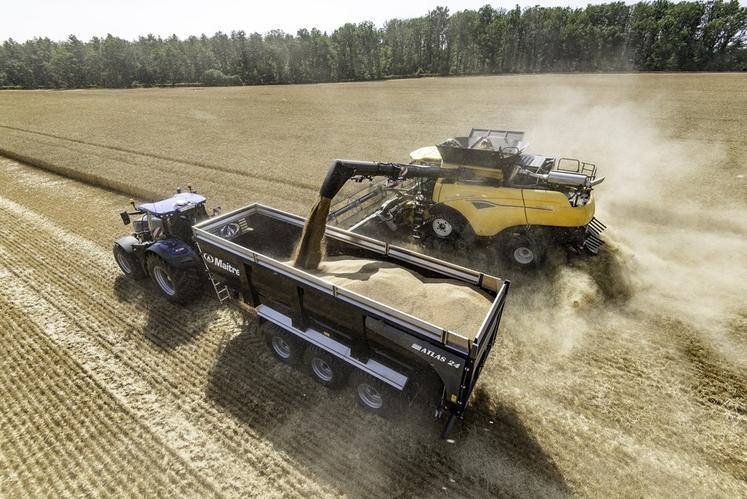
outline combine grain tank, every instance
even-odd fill
[[[478,330],[458,333],[427,321],[429,303],[418,304],[424,313],[409,314],[373,299],[363,291],[353,292],[345,287],[286,263],[291,261],[304,224],[303,218],[258,204],[254,204],[195,225],[192,230],[220,301],[237,298],[254,308],[260,318],[261,329],[272,352],[278,359],[289,364],[305,362],[312,377],[326,386],[339,386],[349,382],[362,408],[384,415],[396,410],[403,400],[416,394],[434,402],[437,417],[445,416],[444,438],[457,418],[461,418],[496,337],[507,294],[509,282],[497,278],[328,225],[325,240],[327,258],[341,256],[386,262],[413,271],[427,279],[434,278],[487,295],[485,315]]]

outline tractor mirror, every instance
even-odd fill
[[[125,211],[123,212],[121,212],[120,215],[124,224],[125,225],[129,225],[131,222],[129,214]]]

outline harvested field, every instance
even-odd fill
[[[431,79],[346,84],[248,88],[0,93],[0,153],[36,164],[37,168],[0,158],[0,333],[3,337],[0,365],[0,496],[126,494],[218,496],[429,496],[445,493],[467,496],[701,496],[738,497],[747,495],[747,214],[746,74],[688,75],[558,75]],[[258,337],[255,321],[206,297],[187,309],[160,300],[153,286],[124,281],[110,254],[111,242],[124,231],[117,216],[130,196],[153,199],[190,182],[225,210],[256,201],[306,215],[330,159],[338,157],[403,161],[410,150],[479,125],[525,129],[533,151],[593,160],[607,179],[598,190],[598,217],[608,225],[608,250],[598,258],[566,261],[561,254],[543,274],[512,274],[492,260],[470,263],[514,280],[500,336],[454,445],[436,440],[437,427],[413,416],[391,423],[357,411],[350,393],[326,391],[300,372],[276,363]]]

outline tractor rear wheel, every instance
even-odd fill
[[[188,267],[184,268],[177,268],[170,265],[158,256],[153,255],[148,258],[148,271],[153,280],[165,298],[172,302],[184,305],[189,303],[198,297],[202,288],[202,279],[198,269]]]
[[[146,277],[146,275],[141,265],[136,256],[132,253],[128,252],[118,244],[114,244],[113,249],[114,258],[125,276],[133,280],[141,280]]]

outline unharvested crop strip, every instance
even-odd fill
[[[90,186],[96,187],[107,191],[128,196],[138,197],[142,199],[154,199],[160,195],[152,191],[134,187],[126,182],[120,182],[105,178],[94,174],[81,172],[74,169],[56,165],[44,160],[19,153],[0,147],[0,155],[13,160],[21,162],[64,177],[72,179]]]
[[[269,182],[290,185],[309,190],[316,190],[318,185],[306,182],[290,179],[280,179],[276,176],[265,175],[260,173],[248,173],[222,166],[198,161],[170,157],[154,153],[139,151],[127,148],[82,140],[44,132],[0,124],[1,128],[58,139],[95,147],[104,148],[126,153],[148,157],[161,160],[194,166],[211,170],[241,175],[250,178],[257,178]]]

